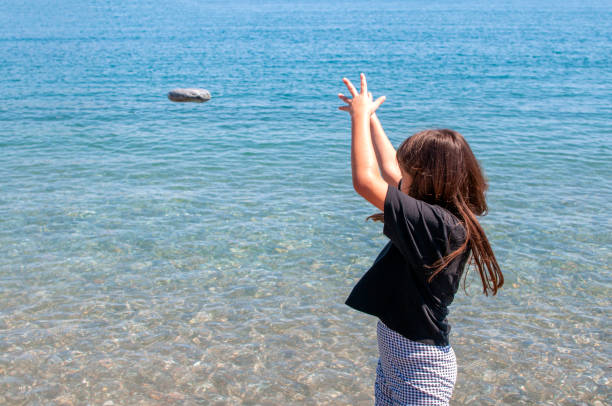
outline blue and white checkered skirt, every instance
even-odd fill
[[[452,394],[457,374],[457,366],[454,350],[449,346],[439,346],[429,345],[412,341],[390,329],[379,320],[377,330],[379,357],[375,387],[375,406],[440,405],[448,405]]]

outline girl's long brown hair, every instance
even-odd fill
[[[413,178],[409,190],[409,195],[416,199],[445,208],[460,220],[466,231],[466,239],[460,247],[430,266],[434,270],[429,281],[449,265],[451,261],[468,249],[471,250],[471,260],[477,267],[483,286],[483,293],[495,295],[504,282],[504,278],[488,240],[476,216],[486,215],[488,209],[485,198],[485,192],[488,186],[480,166],[467,142],[462,135],[455,131],[447,129],[430,129],[415,134],[404,141],[397,150],[397,160],[402,171]],[[374,219],[380,218],[375,214]]]

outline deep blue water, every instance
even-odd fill
[[[337,110],[343,75],[355,80],[364,71],[373,94],[388,96],[378,115],[395,146],[412,133],[432,126],[459,130],[472,146],[488,177],[490,214],[482,219],[507,281],[497,298],[484,298],[473,272],[451,308],[452,340],[460,369],[453,404],[501,404],[602,405],[610,403],[612,260],[612,4],[604,1],[560,2],[446,2],[277,1],[7,1],[0,8],[0,403],[113,404],[372,404],[376,356],[375,319],[348,309],[343,300],[386,242],[380,226],[363,220],[374,211],[351,188],[349,117]],[[165,94],[174,87],[204,87],[214,98],[205,104],[173,104]]]

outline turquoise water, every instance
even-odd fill
[[[408,1],[373,4],[356,1],[321,2],[95,1],[4,1],[0,11],[0,404],[154,404],[371,405],[377,354],[374,319],[346,308],[343,301],[385,242],[380,225],[363,220],[375,211],[351,190],[348,117],[337,109],[342,76],[356,80],[360,71],[366,72],[372,92],[388,97],[378,114],[395,146],[411,133],[430,127],[450,127],[466,135],[488,176],[490,214],[482,219],[507,281],[497,298],[482,296],[473,272],[451,308],[452,344],[458,356],[459,374],[453,400],[455,405],[610,405],[612,222],[612,5],[608,2],[440,2]],[[205,87],[214,98],[206,104],[173,104],[165,96],[174,87]]]

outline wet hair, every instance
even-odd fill
[[[405,140],[398,149],[396,155],[398,163],[403,173],[409,174],[412,178],[408,194],[412,197],[430,204],[439,206],[449,211],[460,220],[466,232],[466,239],[459,248],[433,263],[429,268],[433,269],[429,282],[456,258],[467,250],[471,250],[470,264],[474,264],[479,273],[485,296],[492,292],[494,296],[505,281],[488,240],[476,216],[486,215],[488,209],[485,196],[488,185],[480,166],[467,142],[462,135],[455,131],[447,129],[429,129],[415,134]]]

